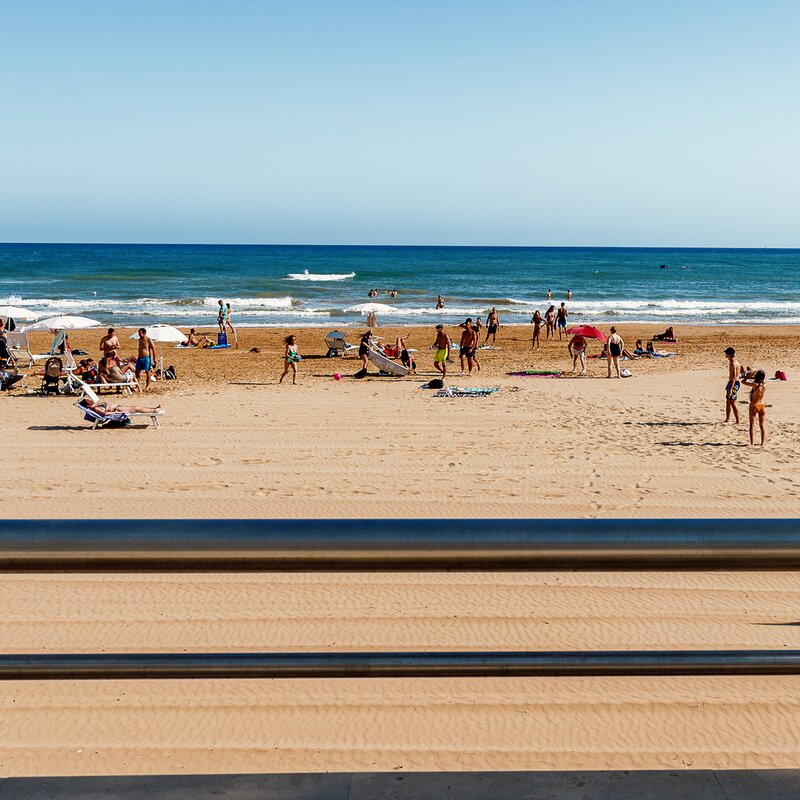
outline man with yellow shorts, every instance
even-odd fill
[[[450,338],[444,331],[442,323],[436,326],[436,340],[434,346],[436,350],[434,358],[434,365],[435,369],[445,376],[447,371],[447,362],[450,356],[451,342]]]

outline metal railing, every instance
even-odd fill
[[[101,531],[79,520],[0,521],[0,572],[285,571],[451,571],[770,570],[800,570],[800,524],[795,520],[275,520],[108,520]],[[0,655],[0,680],[90,679],[420,677],[716,675],[800,675],[800,650],[716,650],[712,651],[447,652],[62,654]]]
[[[597,676],[741,675],[800,675],[800,650],[734,650],[720,651],[458,652],[187,653],[147,654],[40,654],[0,656],[0,680],[160,679],[283,678],[390,678]]]
[[[235,520],[108,520],[100,528],[74,520],[0,521],[0,572],[277,571],[380,571],[681,570],[800,570],[800,523],[795,520]]]

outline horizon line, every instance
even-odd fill
[[[488,244],[411,244],[353,243],[243,242],[129,242],[107,241],[0,241],[0,246],[95,246],[144,247],[265,247],[373,248],[420,249],[426,248],[449,249],[494,249],[601,250],[774,250],[788,251],[800,250],[800,246],[766,246],[694,245],[530,245],[508,244],[504,245]]]

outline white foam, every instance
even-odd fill
[[[274,298],[257,297],[253,298],[234,298],[224,299],[224,302],[230,302],[234,312],[244,309],[261,308],[270,309],[291,308],[293,304],[293,298],[289,296]],[[203,304],[207,306],[217,306],[219,298],[216,296],[204,298]]]
[[[291,273],[286,276],[286,280],[307,281],[321,282],[332,281],[341,281],[350,279],[356,277],[356,273],[354,272],[339,274],[309,273],[307,269],[301,273]]]

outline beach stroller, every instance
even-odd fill
[[[60,394],[60,389],[61,375],[63,367],[63,363],[61,359],[57,357],[49,357],[45,363],[40,392],[44,396],[51,394]]]

